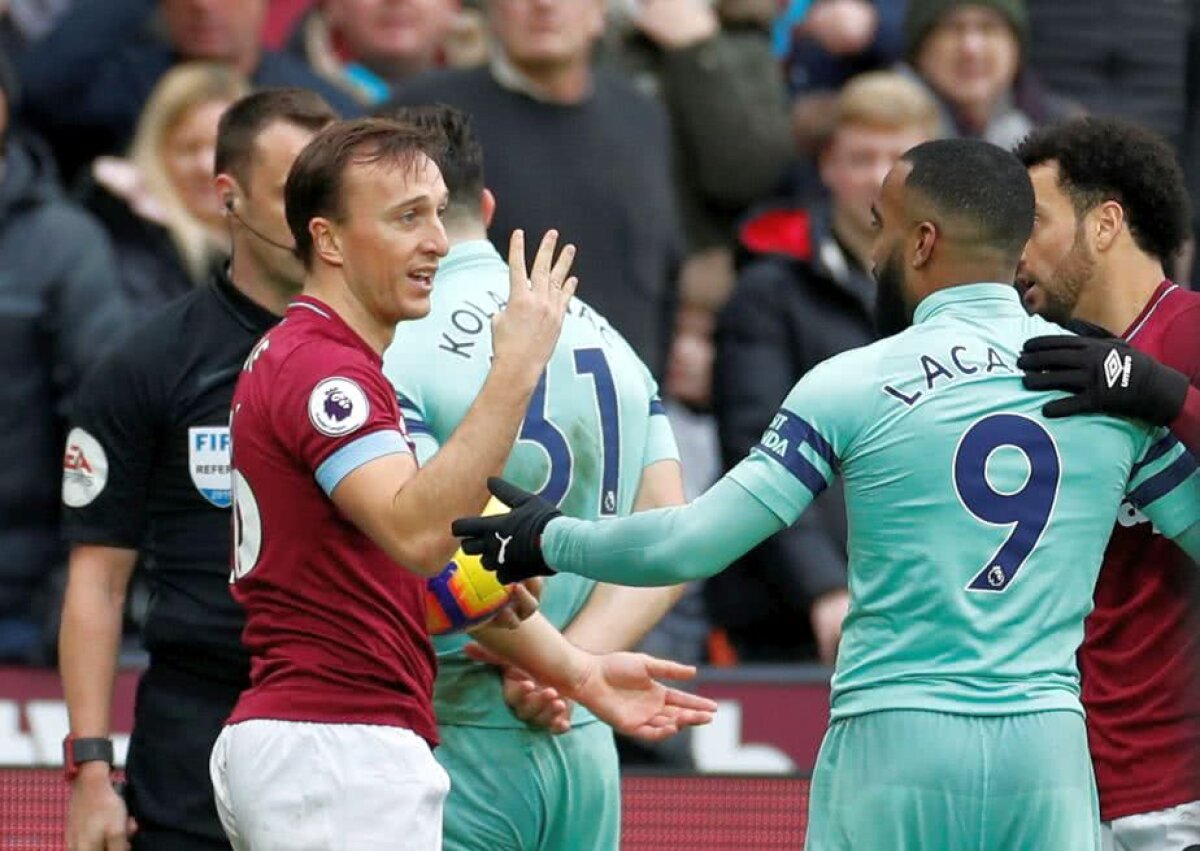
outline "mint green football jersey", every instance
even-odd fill
[[[837,473],[844,478],[848,525],[850,603],[833,680],[832,718],[888,709],[917,709],[987,716],[1062,708],[1082,713],[1076,658],[1103,553],[1126,494],[1169,538],[1200,522],[1200,481],[1195,462],[1168,432],[1135,422],[1102,416],[1043,419],[1041,407],[1059,394],[1024,390],[1016,361],[1025,339],[1063,329],[1024,312],[1011,285],[975,284],[938,291],[919,304],[913,327],[893,337],[825,361],[796,384],[751,456],[729,474],[789,525]]]
[[[502,475],[556,504],[568,516],[591,520],[628,514],[632,510],[644,467],[679,456],[652,374],[608,322],[579,299],[572,300],[556,349],[534,394],[516,444]],[[421,320],[401,323],[384,357],[384,372],[395,387],[401,410],[421,463],[427,461],[461,421],[487,378],[492,350],[490,317],[505,304],[509,287],[508,267],[490,242],[480,240],[457,244],[441,263],[436,276],[430,314]],[[523,727],[504,704],[495,670],[471,661],[461,652],[469,637],[456,635],[434,639],[440,669],[435,686],[435,708],[440,723],[498,727]],[[570,623],[589,597],[595,581],[572,575],[560,575],[547,580],[539,610],[560,629]],[[576,707],[573,723],[595,720],[586,710]]]

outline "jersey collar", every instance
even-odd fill
[[[382,356],[377,352],[325,302],[310,295],[297,295],[288,303],[286,317],[303,317],[313,323],[314,327],[321,328],[322,333],[337,340],[350,344],[363,351],[374,364],[382,365]]]
[[[920,302],[914,313],[914,324],[920,324],[945,311],[1003,315],[1017,311],[1026,316],[1016,288],[1012,284],[992,283],[974,283],[951,286],[933,293]]]
[[[445,258],[440,261],[438,269],[439,274],[479,265],[493,263],[507,265],[494,245],[488,239],[476,239],[454,244]]]
[[[219,299],[241,325],[248,330],[259,334],[263,333],[279,322],[280,317],[251,299],[235,286],[228,273],[228,267],[223,265],[213,272],[212,285]]]
[[[1165,279],[1158,286],[1139,314],[1121,336],[1124,340],[1131,340],[1142,328],[1170,292],[1178,288],[1170,279]]]

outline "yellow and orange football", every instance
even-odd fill
[[[495,574],[484,567],[479,556],[467,555],[460,548],[444,569],[437,575],[428,579],[426,585],[426,622],[431,635],[445,635],[461,631],[484,622],[508,603],[512,593],[509,586],[501,585]],[[483,511],[484,517],[508,512],[508,507],[493,497]]]

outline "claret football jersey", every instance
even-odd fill
[[[283,321],[260,341],[247,359],[234,396],[231,418],[234,518],[233,594],[246,609],[247,623],[243,639],[251,655],[251,683],[229,719],[231,723],[253,718],[332,723],[368,723],[407,727],[431,742],[437,741],[431,701],[435,662],[425,623],[423,578],[399,565],[339,511],[330,497],[344,477],[364,464],[388,454],[412,452],[391,387],[381,372],[381,358],[323,302],[304,296],[291,303]]]
[[[1200,799],[1200,655],[1196,613],[1197,567],[1131,499],[1124,500],[1104,558],[1095,593],[1095,609],[1088,618],[1079,659],[1090,746],[1096,772],[1102,818],[1106,820],[1168,808]],[[1164,281],[1123,336],[1130,344],[1185,374],[1200,387],[1200,295]],[[1190,460],[1181,458],[1174,463],[1186,469]]]

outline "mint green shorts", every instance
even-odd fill
[[[451,788],[444,807],[444,851],[618,851],[621,813],[619,766],[612,731],[606,724],[596,722],[581,725],[560,736],[531,730],[442,725],[439,730],[441,742],[434,755],[451,777]]]
[[[1082,716],[1068,711],[1048,711],[1006,716],[967,716],[928,711],[896,710],[865,714],[833,722],[824,739],[811,782],[806,850],[818,851],[1100,851],[1098,800]]]

